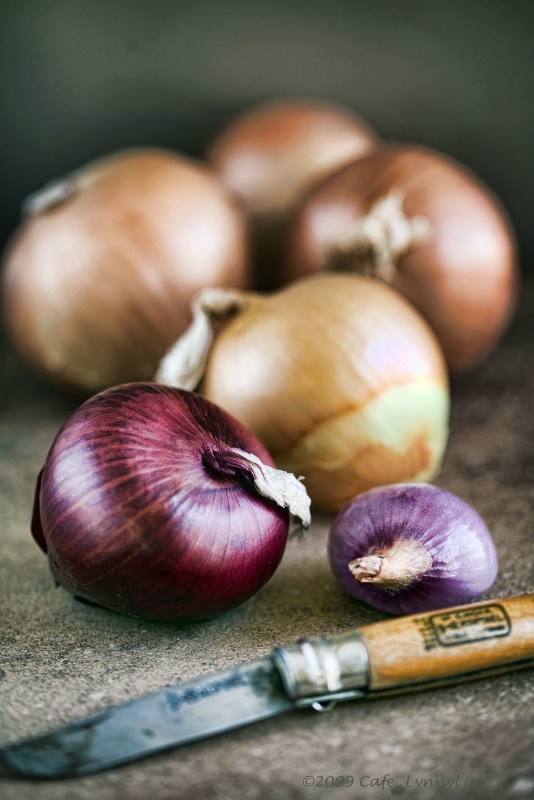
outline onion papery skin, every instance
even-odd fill
[[[35,540],[47,554],[54,579],[74,596],[128,615],[157,620],[176,621],[208,618],[242,604],[269,580],[282,558],[288,535],[289,511],[258,495],[244,470],[236,469],[231,457],[225,461],[225,450],[236,447],[254,454],[270,467],[273,462],[263,446],[235,420],[199,395],[152,383],[134,383],[105,390],[80,406],[56,435],[38,482],[32,529]]]
[[[495,545],[488,529],[479,514],[467,503],[452,493],[433,485],[417,484],[399,484],[375,488],[353,499],[338,513],[331,527],[328,543],[328,556],[332,572],[341,586],[355,598],[379,610],[396,615],[416,613],[467,603],[489,589],[497,576],[498,565]],[[425,573],[415,579],[410,585],[396,591],[388,591],[372,583],[362,583],[354,577],[348,567],[349,563],[376,550],[386,550],[395,542],[406,539],[413,540],[423,545],[432,557],[432,564]]]
[[[248,254],[247,235],[244,216],[211,169],[204,164],[167,150],[144,148],[117,152],[92,162],[55,185],[65,187],[64,196],[29,211],[8,244],[2,271],[3,310],[6,330],[19,354],[44,377],[86,397],[106,387],[132,381],[150,380],[164,351],[190,323],[189,307],[194,294],[206,285],[244,287],[248,285]],[[54,195],[45,187],[42,198]]]
[[[491,190],[466,167],[448,156],[421,146],[391,143],[342,168],[311,189],[301,200],[288,226],[284,248],[283,281],[288,282],[323,269],[357,270],[384,277],[422,313],[438,336],[451,371],[458,372],[472,368],[494,348],[508,326],[517,305],[519,279],[518,256],[514,231],[505,209]],[[392,193],[397,193],[402,199],[403,210],[408,218],[422,217],[429,224],[429,235],[412,245],[395,259],[389,277],[377,274],[371,255],[354,258],[343,247],[355,225],[369,215],[375,204]]]
[[[250,306],[229,320],[215,338],[200,391],[243,423],[262,441],[279,468],[303,477],[314,509],[337,512],[350,498],[377,485],[412,480],[430,481],[439,472],[447,441],[450,402],[447,369],[440,346],[426,322],[400,294],[381,281],[357,275],[322,273],[296,282],[274,294],[253,296]]]
[[[263,103],[246,110],[232,121],[215,138],[206,152],[206,160],[219,175],[223,183],[233,192],[248,215],[252,255],[254,288],[261,290],[277,289],[283,278],[279,271],[282,242],[288,217],[304,193],[313,185],[342,166],[376,149],[380,143],[379,137],[367,122],[347,106],[312,97],[288,98]]]

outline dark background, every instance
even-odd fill
[[[21,200],[45,182],[104,153],[133,144],[162,144],[198,156],[211,136],[240,109],[278,95],[304,94],[321,96],[347,103],[364,116],[384,137],[421,142],[455,156],[479,174],[503,199],[518,233],[523,254],[531,258],[534,250],[534,181],[534,2],[530,0],[205,0],[190,1],[138,0],[2,0],[0,7],[0,246],[18,223]]]

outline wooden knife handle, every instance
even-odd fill
[[[437,681],[467,673],[481,671],[534,658],[534,593],[509,598],[483,602],[431,612],[402,617],[362,626],[358,631],[369,655],[369,691],[381,690],[429,681]]]

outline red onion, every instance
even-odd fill
[[[498,567],[494,542],[484,522],[476,511],[456,495],[432,485],[407,483],[375,488],[351,500],[337,515],[330,532],[328,551],[332,571],[342,587],[357,599],[391,614],[410,614],[468,602],[491,587],[497,575]]]
[[[151,383],[134,383],[106,390],[85,402],[64,424],[51,448],[37,484],[32,533],[46,554],[56,582],[80,598],[130,615],[160,620],[180,620],[206,618],[239,605],[259,590],[273,574],[283,555],[288,535],[289,513],[294,511],[308,525],[309,501],[303,486],[294,476],[275,470],[269,455],[256,438],[228,414],[197,394]]]

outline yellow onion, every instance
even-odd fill
[[[323,269],[352,270],[386,280],[412,302],[428,321],[436,333],[452,371],[465,370],[480,362],[498,342],[515,311],[518,293],[518,268],[515,236],[509,219],[499,200],[471,171],[448,156],[421,146],[390,144],[344,167],[313,188],[302,201],[288,226],[283,273],[284,283]]]
[[[303,477],[314,507],[327,511],[337,510],[354,496],[375,486],[406,481],[430,481],[438,474],[447,443],[450,400],[447,369],[442,350],[428,324],[406,299],[385,283],[365,276],[324,272],[296,282],[271,295],[227,291],[201,292],[195,300],[193,325],[163,357],[155,380],[188,389],[198,385],[201,392],[247,426],[267,448],[278,467]],[[214,335],[209,318],[228,318]]]
[[[281,277],[278,273],[281,243],[287,219],[303,194],[313,185],[342,166],[376,149],[380,140],[369,124],[347,106],[317,98],[288,98],[266,102],[248,109],[231,121],[211,142],[205,157],[220,176],[221,180],[236,196],[248,215],[256,285],[260,289],[274,288],[280,284]]]
[[[151,378],[163,353],[189,324],[191,299],[201,287],[210,285],[247,286],[246,230],[242,215],[211,169],[205,165],[170,151],[149,148],[121,151],[95,161],[28,198],[26,214],[6,253],[2,281],[5,326],[16,349],[29,363],[57,383],[89,394],[111,385]]]

